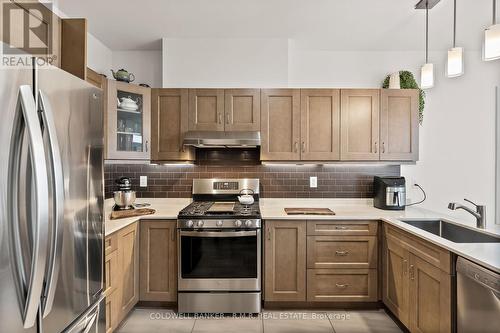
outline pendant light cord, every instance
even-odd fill
[[[456,1],[458,0],[454,0],[454,13],[453,30],[453,48],[457,47],[456,46],[456,14]]]
[[[496,0],[493,0],[493,15],[492,22],[494,26],[496,23]]]
[[[427,65],[428,61],[428,9],[428,1],[426,1],[426,43],[425,58],[425,62]]]

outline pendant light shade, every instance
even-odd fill
[[[429,41],[428,34],[428,9],[429,11],[428,4],[428,0],[426,3],[426,21],[425,28],[426,26],[425,37],[426,42],[425,49],[425,64],[421,68],[421,76],[420,89],[426,89],[434,87],[434,68],[433,64],[428,62],[428,39]]]
[[[492,25],[485,30],[484,34],[483,55],[483,60],[488,61],[500,59],[500,24],[496,24],[496,0],[493,0],[493,16]]]
[[[432,88],[434,85],[434,67],[432,63],[425,63],[421,68],[421,83],[420,85],[421,89],[425,89]]]
[[[453,47],[448,50],[447,67],[447,76],[451,78],[452,77],[457,77],[463,75],[464,71],[464,56],[462,47],[456,47],[456,0],[454,0],[454,13],[453,18],[454,16],[453,25]]]
[[[454,47],[448,50],[447,72],[447,76],[451,78],[452,77],[456,77],[460,76],[464,74],[464,65],[463,48],[461,47]]]

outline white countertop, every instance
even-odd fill
[[[403,211],[387,211],[374,208],[372,199],[300,199],[262,198],[260,202],[261,215],[264,220],[280,219],[293,220],[316,220],[320,219],[327,220],[364,219],[382,220],[410,233],[493,270],[500,273],[500,243],[455,243],[400,221],[398,219],[440,219],[489,234],[500,235],[500,226],[490,224],[486,230],[480,230],[474,227],[475,221],[471,215],[471,221],[458,221],[449,216],[415,207],[408,207]],[[105,204],[105,211],[106,217],[105,222],[106,236],[128,225],[141,219],[176,219],[179,211],[191,202],[190,198],[171,199],[165,198],[138,198],[137,203],[150,203],[152,208],[156,210],[155,214],[142,217],[136,217],[114,220],[108,219],[113,205],[113,199],[106,199]],[[283,209],[287,207],[294,208],[310,208],[314,207],[329,208],[337,214],[332,216],[316,215],[287,215]]]
[[[176,220],[177,218],[178,212],[188,205],[192,201],[191,198],[137,198],[135,203],[148,203],[152,205],[146,208],[151,208],[156,210],[155,214],[151,215],[141,216],[112,220],[109,218],[114,204],[114,199],[110,199],[106,199],[104,204],[105,214],[105,235],[107,236],[141,219],[157,219]]]

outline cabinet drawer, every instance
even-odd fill
[[[307,236],[307,268],[377,268],[377,238],[374,236]]]
[[[450,252],[416,236],[410,234],[395,227],[390,226],[386,223],[384,226],[385,239],[393,241],[430,264],[441,269],[443,271],[447,273],[451,273],[451,259]]]
[[[106,327],[106,333],[110,333],[114,331],[114,330],[117,326],[118,322],[118,317],[119,305],[118,294],[117,292],[113,292],[113,293],[106,295],[105,305],[106,307],[106,313],[105,317]]]
[[[373,302],[377,301],[377,269],[308,269],[307,278],[307,301],[344,302]]]
[[[335,235],[357,235],[361,236],[376,235],[377,233],[378,221],[358,220],[349,221],[345,220],[329,220],[322,221],[316,220],[318,221],[308,221],[307,226],[307,234],[310,235],[324,236]]]
[[[113,251],[113,252],[105,257],[104,274],[105,272],[105,286],[104,290],[105,296],[113,292],[117,289],[118,280],[119,276],[118,269],[118,260],[117,251]]]
[[[105,250],[105,254],[106,256],[117,249],[117,235],[115,232],[114,234],[110,235],[105,238],[105,246],[104,244]]]

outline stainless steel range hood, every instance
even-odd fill
[[[184,137],[183,144],[187,146],[193,146],[199,148],[246,148],[257,147],[261,145],[260,131],[243,131],[239,132],[233,131],[188,131]]]

